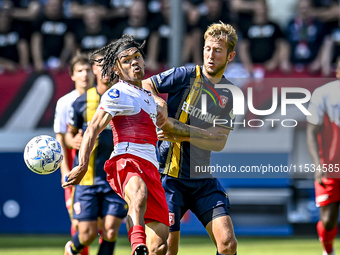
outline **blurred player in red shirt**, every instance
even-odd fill
[[[320,220],[317,224],[317,230],[319,237],[324,249],[323,255],[334,255],[333,242],[337,234],[338,229],[337,225],[338,221],[340,197],[340,175],[339,171],[340,165],[340,77],[340,61],[338,61],[336,73],[337,80],[326,84],[316,89],[313,93],[309,106],[309,110],[312,115],[307,117],[307,138],[308,148],[315,167],[315,186],[316,204],[320,209]]]

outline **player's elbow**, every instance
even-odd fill
[[[226,142],[226,139],[225,141],[220,141],[217,145],[216,143],[216,147],[215,145],[212,151],[219,152],[223,150],[225,146]]]

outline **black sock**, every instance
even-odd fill
[[[116,241],[112,242],[110,242],[105,240],[104,239],[100,245],[99,252],[98,250],[98,255],[102,255],[113,254],[114,249],[115,247]]]
[[[81,243],[79,239],[79,232],[76,232],[74,236],[73,234],[72,240],[73,244],[72,243],[71,249],[74,254],[81,252],[84,248],[85,246],[82,244]]]
[[[218,252],[217,250],[216,255],[224,255],[219,253]],[[237,255],[237,251],[236,253],[233,255]]]

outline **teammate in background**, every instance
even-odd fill
[[[75,86],[74,90],[60,98],[57,102],[55,114],[54,125],[54,131],[56,134],[56,138],[61,145],[64,152],[64,160],[63,160],[60,168],[61,172],[61,183],[64,184],[65,177],[69,173],[72,166],[73,159],[75,152],[72,156],[72,151],[67,148],[65,141],[65,135],[67,131],[67,127],[69,120],[69,113],[71,109],[72,104],[78,97],[86,92],[89,88],[93,87],[94,81],[94,76],[91,67],[90,63],[87,58],[79,54],[78,54],[70,61],[70,72],[71,78],[74,82]],[[65,189],[65,201],[68,212],[72,223],[71,228],[71,235],[76,233],[77,220],[73,219],[72,206],[72,187],[68,187],[70,188]],[[82,133],[81,130],[77,136],[77,143],[79,147],[82,137]],[[86,255],[88,254],[88,248],[85,248],[81,254]]]
[[[106,179],[106,174],[104,170],[104,164],[106,160],[110,158],[110,154],[113,149],[113,139],[110,126],[107,126],[96,140],[96,143],[90,159],[89,170],[80,184],[75,186],[73,207],[74,211],[74,218],[78,220],[78,232],[73,235],[72,240],[67,243],[65,247],[65,255],[77,254],[92,243],[96,239],[98,231],[98,226],[101,225],[101,237],[103,238],[97,255],[112,255],[114,251],[116,241],[121,223],[127,212],[127,206],[124,200],[117,195],[111,188]],[[65,139],[68,145],[77,145],[76,149],[80,148],[77,143],[79,130],[86,130],[100,102],[101,97],[112,85],[109,80],[108,76],[101,77],[101,67],[94,62],[91,68],[97,79],[97,86],[89,89],[74,102],[72,106],[69,127]],[[78,164],[78,155],[73,163]],[[103,220],[98,224],[98,217]],[[103,55],[98,54],[101,59]]]
[[[133,255],[145,255],[149,254],[156,255],[165,255],[167,248],[166,241],[168,236],[169,226],[168,208],[166,203],[165,196],[159,177],[156,150],[157,135],[156,128],[157,106],[151,93],[143,89],[141,81],[144,77],[144,54],[142,50],[143,46],[133,40],[132,36],[123,35],[120,39],[97,51],[93,54],[106,50],[104,58],[98,60],[102,67],[102,76],[110,75],[110,81],[117,77],[121,80],[117,83],[102,96],[101,102],[98,108],[85,132],[79,154],[79,165],[74,168],[68,176],[68,180],[63,187],[80,183],[87,171],[91,171],[88,166],[91,159],[90,155],[95,144],[96,138],[110,123],[113,131],[115,148],[110,159],[105,164],[105,170],[107,174],[107,179],[114,190],[128,203],[129,209],[126,223]],[[160,126],[164,123],[157,122]]]
[[[221,151],[225,146],[229,133],[233,129],[229,124],[233,118],[233,99],[230,91],[222,88],[215,88],[215,84],[232,84],[223,75],[228,62],[232,61],[236,54],[234,49],[238,39],[234,28],[221,22],[220,24],[212,24],[204,34],[205,43],[203,51],[204,59],[204,65],[193,68],[178,67],[174,68],[143,81],[143,87],[155,93],[168,93],[168,111],[169,117],[167,123],[162,127],[163,131],[159,132],[159,140],[166,140],[159,143],[159,156],[162,185],[165,190],[170,215],[170,232],[168,242],[168,255],[178,254],[178,247],[180,236],[180,220],[189,208],[198,218],[206,229],[217,248],[217,254],[225,254],[232,255],[236,253],[237,241],[234,234],[233,225],[229,213],[229,201],[221,184],[217,179],[204,176],[191,176],[195,171],[195,166],[209,166],[210,162],[211,151]],[[201,107],[201,98],[203,90],[215,98],[207,97],[207,114],[202,116]],[[211,133],[209,138],[203,138],[193,137],[192,132],[194,127]],[[213,127],[213,119],[228,119],[228,124]],[[161,105],[163,101],[155,95],[156,101]]]
[[[309,151],[316,169],[315,174],[315,186],[316,204],[320,209],[320,220],[317,224],[317,230],[319,238],[324,249],[323,254],[326,255],[334,254],[333,242],[337,234],[338,229],[337,225],[338,221],[340,197],[340,181],[339,176],[335,176],[336,170],[340,163],[340,72],[340,62],[338,58],[337,65],[336,76],[338,80],[326,84],[316,89],[313,93],[309,106],[309,112],[313,115],[307,116],[307,142]]]

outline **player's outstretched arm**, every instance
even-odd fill
[[[88,166],[91,152],[92,152],[95,142],[98,136],[102,131],[109,123],[112,118],[110,114],[98,108],[84,134],[82,143],[79,152],[79,165],[73,168],[71,172],[67,176],[67,181],[61,186],[66,187],[72,185],[79,184],[82,179],[86,173]]]
[[[225,136],[224,132],[221,132],[218,128],[214,128],[204,129],[186,124],[179,121],[173,118],[168,117],[166,124],[161,128],[166,132],[175,135],[189,137],[197,137],[214,139],[218,139],[222,138],[222,140]]]
[[[67,149],[67,148],[64,138],[65,140],[65,134],[59,133],[56,134],[56,139],[60,144],[64,153],[64,157],[62,162],[60,166],[61,176],[61,182],[63,185],[65,178],[70,171],[68,164]]]
[[[162,131],[158,132],[158,138],[159,140],[163,140],[175,143],[185,142],[189,142],[194,145],[202,149],[210,151],[220,151],[224,148],[227,141],[230,130],[228,129],[223,128],[219,127],[214,127],[216,128],[211,128],[209,129],[214,129],[214,132],[218,132],[224,135],[220,138],[215,139],[213,138],[206,138],[200,137],[184,136],[176,135],[162,130]]]

